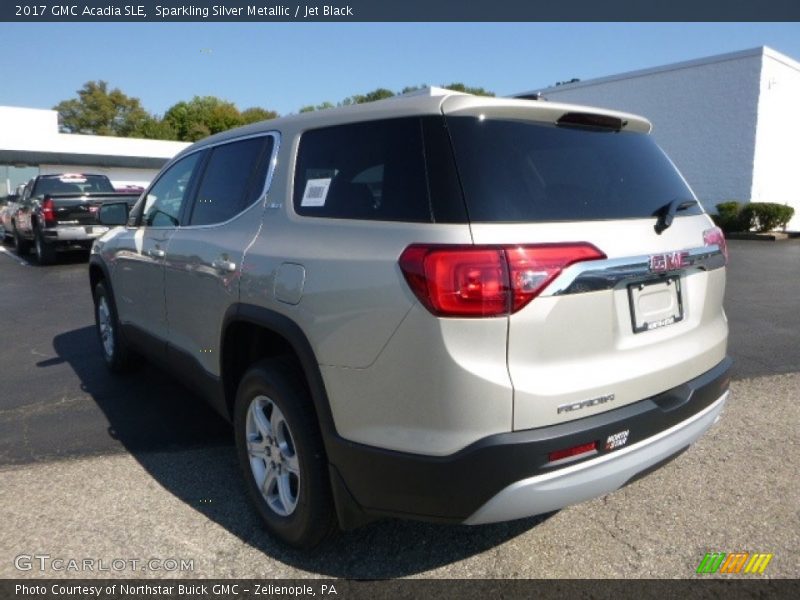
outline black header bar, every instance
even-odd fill
[[[15,0],[1,2],[0,21],[15,22],[483,22],[601,21],[606,22],[670,22],[800,21],[800,0],[467,0],[330,0],[322,3],[306,0],[188,0],[184,2],[173,0],[88,0],[34,1]]]
[[[797,598],[800,593],[800,582],[796,580],[765,580],[757,576],[742,576],[737,579],[708,579],[701,576],[693,579],[675,580],[411,580],[356,581],[337,579],[276,580],[144,579],[98,579],[94,580],[48,579],[0,580],[0,598],[18,600],[250,600],[302,599],[331,600],[408,600],[434,597],[438,600],[487,600],[497,598],[508,600],[552,600],[570,598],[659,600],[665,598],[710,598],[732,600],[747,598]]]

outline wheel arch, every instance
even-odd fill
[[[256,331],[272,337],[272,348],[281,351],[279,355],[286,355],[289,350],[303,375],[311,397],[329,467],[330,484],[339,525],[344,530],[353,529],[373,520],[353,497],[344,478],[335,464],[342,458],[342,445],[350,445],[338,435],[320,369],[311,345],[303,330],[291,319],[275,311],[255,305],[239,303],[228,308],[223,324],[220,353],[220,370],[227,410],[231,416],[239,379],[249,365],[250,359],[257,360],[266,356],[249,356],[247,360],[240,360],[236,350],[245,347],[241,342],[248,340],[238,336],[247,331]]]
[[[97,284],[101,281],[106,281],[108,285],[106,287],[113,300],[113,290],[110,289],[110,274],[107,266],[100,260],[93,256],[89,260],[89,272],[90,288],[93,295]]]
[[[220,350],[220,370],[228,413],[232,417],[237,386],[242,376],[249,366],[257,360],[274,356],[289,356],[295,361],[303,376],[309,391],[326,448],[331,437],[336,435],[335,424],[319,366],[309,340],[301,328],[291,319],[277,312],[260,306],[237,302],[229,308],[224,319]]]

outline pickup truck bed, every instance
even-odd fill
[[[54,261],[58,250],[81,248],[89,249],[95,239],[107,231],[108,227],[100,225],[97,219],[98,210],[104,203],[126,201],[130,206],[138,199],[138,194],[112,191],[81,191],[77,185],[74,193],[53,192],[37,194],[37,189],[65,189],[63,182],[70,179],[59,179],[60,187],[54,186],[53,176],[39,176],[46,179],[42,185],[34,181],[20,203],[14,218],[14,233],[18,254],[26,254],[33,245],[40,264],[47,264]]]

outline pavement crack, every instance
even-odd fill
[[[619,521],[620,511],[612,509],[613,517],[613,528],[611,527],[604,521],[599,522],[600,527],[615,541],[626,547],[633,552],[636,556],[637,561],[641,562],[644,556],[640,549],[634,544],[628,540],[626,536],[620,534],[622,531]],[[603,499],[603,504],[607,507],[609,507],[609,496],[605,496]]]

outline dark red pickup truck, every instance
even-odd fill
[[[13,233],[17,254],[26,255],[32,245],[40,264],[49,264],[55,260],[57,250],[81,248],[89,250],[93,241],[107,231],[108,227],[100,225],[97,219],[98,208],[104,203],[126,201],[132,206],[138,198],[138,193],[116,192],[109,179],[104,175],[82,174],[57,174],[39,176],[30,180],[26,186],[12,219]]]

